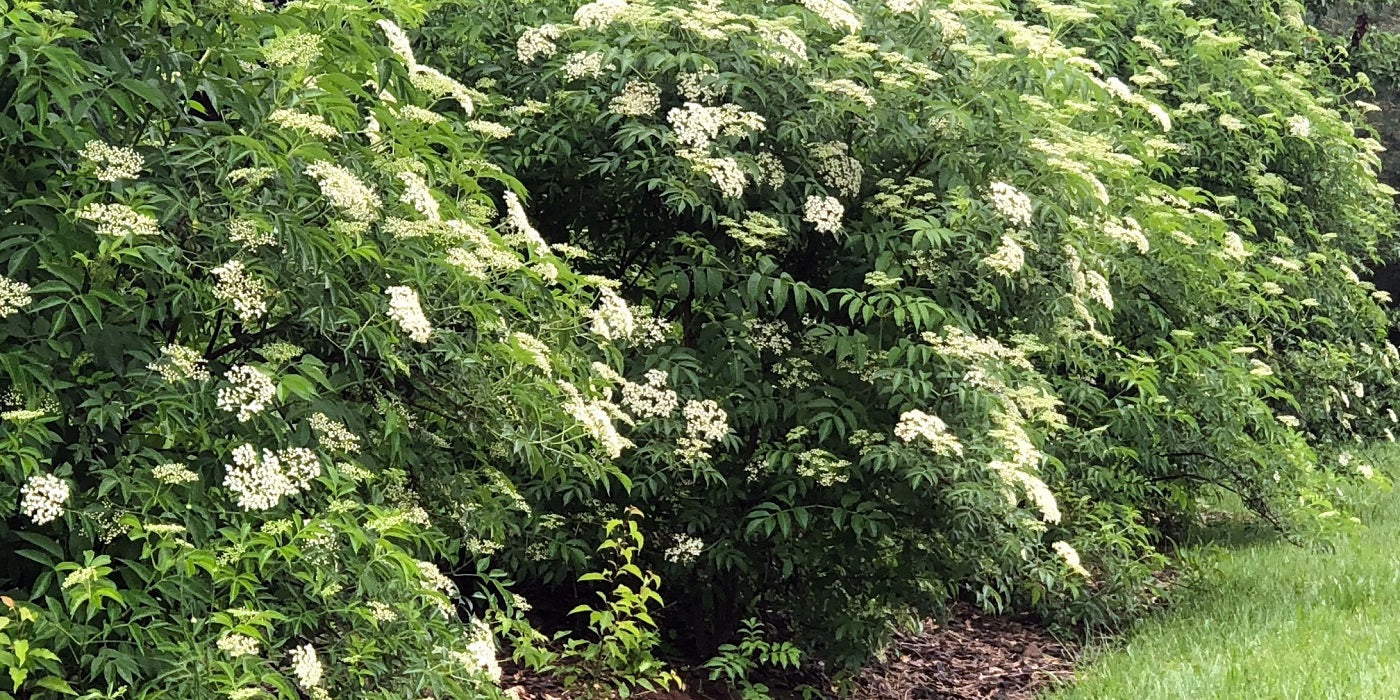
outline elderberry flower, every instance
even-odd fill
[[[1089,572],[1082,566],[1078,552],[1068,543],[1064,541],[1057,541],[1052,544],[1052,548],[1064,561],[1071,570],[1087,579],[1090,578]]]
[[[563,406],[564,410],[580,423],[588,434],[598,442],[607,456],[616,459],[627,448],[634,444],[618,432],[612,421],[613,415],[618,412],[618,408],[605,401],[585,399],[573,385],[562,381],[560,386],[567,398]]]
[[[375,621],[380,623],[396,621],[399,617],[397,612],[389,605],[381,601],[370,601],[368,604],[371,616]]]
[[[1289,134],[1295,138],[1304,139],[1308,138],[1311,134],[1311,122],[1306,116],[1300,115],[1295,115],[1288,118],[1288,122]]]
[[[259,641],[244,634],[233,633],[221,637],[216,643],[217,648],[232,658],[255,655],[259,653]]]
[[[311,428],[316,435],[321,446],[332,452],[355,453],[361,449],[361,440],[342,423],[331,418],[325,414],[319,412],[312,415],[310,422]]]
[[[159,373],[167,382],[202,381],[211,378],[201,353],[195,349],[176,344],[162,346],[160,358],[148,365],[148,369]]]
[[[842,30],[851,34],[858,32],[862,26],[861,20],[857,17],[851,6],[842,0],[800,0],[804,7],[818,16],[834,29]]]
[[[98,579],[98,569],[91,567],[83,567],[73,571],[66,576],[61,584],[61,588],[65,590],[80,586],[84,586],[90,584]]]
[[[466,122],[465,126],[469,129],[487,138],[502,139],[508,138],[512,133],[511,128],[507,126],[494,122],[486,120],[477,119]]]
[[[17,312],[22,308],[32,303],[33,299],[30,293],[30,285],[16,281],[0,275],[0,320]]]
[[[436,69],[421,64],[411,66],[410,77],[410,83],[416,88],[436,99],[444,97],[450,97],[457,101],[463,112],[469,115],[474,112],[473,94],[479,95],[455,80],[443,74]]]
[[[823,92],[847,99],[860,104],[869,109],[875,109],[877,101],[869,89],[850,79],[842,78],[831,80],[812,80],[812,86]]]
[[[373,188],[365,184],[355,175],[346,169],[325,161],[317,161],[305,167],[305,173],[317,180],[322,193],[331,204],[353,220],[363,222],[371,222],[377,219],[381,203]]]
[[[589,311],[592,333],[611,341],[630,337],[635,329],[635,319],[626,302],[612,290],[606,288],[600,289],[599,308]]]
[[[263,281],[251,276],[241,260],[232,259],[210,271],[217,279],[213,292],[215,298],[231,303],[235,312],[243,323],[251,323],[266,315],[271,292]]]
[[[100,140],[87,141],[80,152],[80,156],[95,166],[97,178],[103,181],[115,181],[125,179],[138,179],[144,166],[144,158],[137,152],[129,148],[112,146]]]
[[[218,389],[216,404],[220,409],[237,413],[239,422],[245,422],[272,403],[276,395],[276,386],[272,379],[257,368],[247,365],[238,365],[230,368],[224,376],[229,385]]]
[[[406,286],[391,286],[384,291],[389,297],[389,309],[388,314],[413,341],[423,343],[428,341],[433,329],[422,310],[417,292]]]
[[[414,172],[406,170],[398,173],[398,178],[403,182],[405,189],[400,198],[401,202],[412,207],[431,222],[436,222],[441,220],[439,205],[432,193],[425,179],[420,175]]]
[[[238,506],[247,511],[265,510],[275,507],[283,496],[293,494],[295,490],[289,479],[282,471],[276,454],[266,449],[260,453],[251,444],[243,444],[233,450],[232,463],[227,465],[224,486],[236,494]]]
[[[516,44],[517,58],[521,63],[529,64],[540,58],[550,58],[558,51],[555,42],[561,35],[561,30],[558,26],[551,24],[545,24],[538,27],[527,28],[518,39]]]
[[[309,488],[313,480],[321,475],[322,467],[319,457],[313,451],[303,447],[294,447],[278,451],[277,458],[279,467],[295,491],[302,491]]]
[[[194,482],[199,480],[199,476],[182,463],[164,463],[152,468],[152,476],[159,481],[166,484],[175,485]]]
[[[837,198],[829,196],[814,196],[807,196],[804,205],[804,221],[811,223],[818,232],[827,233],[834,233],[841,230],[844,213],[844,207]]]
[[[321,116],[290,109],[277,109],[269,115],[268,121],[284,129],[299,131],[320,139],[332,139],[340,135],[339,130],[329,124]]]
[[[313,645],[308,643],[293,649],[290,653],[292,672],[301,688],[309,691],[320,686],[323,674],[323,667]]]
[[[270,65],[276,67],[286,67],[307,68],[318,59],[321,54],[324,37],[318,34],[307,34],[299,31],[295,31],[269,40],[262,46],[263,59]]]
[[[1013,186],[1003,182],[993,182],[990,186],[989,197],[993,206],[1011,225],[1025,227],[1031,225],[1032,203],[1029,197]]]
[[[1010,277],[1022,269],[1025,262],[1025,254],[1023,249],[1013,238],[1004,234],[1001,238],[1001,242],[998,248],[990,255],[983,259],[982,263],[989,268],[1003,276]]]
[[[384,33],[392,52],[410,67],[417,65],[412,47],[406,33],[393,21],[386,19],[379,19],[376,23]]]
[[[67,482],[50,474],[39,474],[29,478],[21,489],[20,510],[37,525],[44,525],[58,518],[70,496],[70,488]]]
[[[927,441],[934,452],[944,456],[961,455],[963,451],[962,445],[941,418],[916,409],[904,412],[894,430],[895,436],[906,443],[922,438]]]
[[[665,371],[657,369],[647,371],[645,384],[625,382],[622,389],[622,405],[639,418],[660,418],[670,416],[679,405],[678,395],[668,387],[668,377]]]
[[[157,236],[160,232],[155,218],[138,212],[125,204],[110,204],[90,203],[77,212],[77,219],[95,222],[97,235],[118,237],[131,236]]]
[[[277,244],[277,239],[271,228],[252,218],[245,217],[230,221],[228,228],[229,240],[240,243],[250,249],[273,245]]]
[[[595,0],[578,8],[573,17],[574,23],[583,29],[605,29],[630,9],[626,0]]]
[[[676,543],[666,550],[664,554],[666,560],[673,563],[686,564],[693,562],[704,549],[704,543],[702,539],[688,535],[681,535],[676,538]]]
[[[660,108],[661,104],[660,98],[661,90],[657,85],[643,80],[631,80],[623,89],[621,93],[609,102],[609,111],[615,114],[626,116],[647,116],[655,114]]]

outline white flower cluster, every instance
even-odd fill
[[[218,649],[234,659],[243,656],[257,655],[259,651],[259,642],[255,639],[244,634],[233,633],[221,637],[216,643]]]
[[[698,151],[688,150],[680,150],[677,155],[689,162],[694,170],[705,175],[725,198],[742,198],[747,182],[747,175],[733,157],[710,157]]]
[[[754,158],[761,172],[759,179],[761,183],[766,184],[775,189],[781,187],[787,181],[787,171],[780,158],[771,152],[767,151],[760,151]]]
[[[1102,226],[1103,232],[1107,237],[1120,243],[1136,247],[1140,253],[1145,254],[1150,251],[1150,244],[1140,224],[1132,217],[1124,217],[1120,219],[1110,219],[1104,222]]]
[[[495,122],[479,119],[467,121],[464,125],[469,129],[487,138],[504,139],[509,137],[513,133],[510,127]]]
[[[281,365],[304,354],[305,350],[299,346],[283,341],[277,341],[256,347],[255,352],[271,363]]]
[[[850,79],[841,78],[830,80],[813,80],[811,84],[815,88],[825,93],[837,96],[862,105],[868,109],[875,109],[877,101],[871,91],[866,87]]]
[[[66,481],[49,474],[39,474],[29,478],[21,488],[20,510],[36,524],[43,525],[53,521],[59,517],[70,496],[70,486]]]
[[[932,450],[937,454],[945,456],[963,455],[963,448],[960,442],[940,417],[916,409],[904,412],[894,430],[895,436],[906,443],[922,438],[928,442]]]
[[[182,463],[164,463],[152,468],[152,476],[160,482],[171,485],[176,485],[195,482],[199,480],[199,476]]]
[[[759,26],[758,31],[759,38],[773,48],[779,50],[769,55],[782,64],[792,66],[799,65],[807,61],[807,44],[801,35],[786,27],[779,27]]]
[[[321,53],[324,39],[320,34],[308,34],[295,31],[271,39],[264,43],[262,50],[263,58],[270,66],[307,68],[318,59]]]
[[[211,271],[217,279],[213,292],[214,296],[233,305],[235,312],[243,323],[250,323],[264,316],[268,309],[268,301],[271,293],[266,284],[250,275],[241,261],[234,259],[227,262]]]
[[[622,406],[638,418],[660,418],[670,416],[680,404],[677,393],[668,387],[668,377],[665,371],[658,369],[652,369],[645,373],[646,383],[642,384],[630,382],[624,382],[622,390]]]
[[[87,142],[80,151],[80,156],[95,166],[97,179],[104,181],[113,181],[139,178],[144,165],[144,158],[133,149],[122,147],[115,147],[99,140],[92,140]]]
[[[1032,209],[1032,203],[1030,197],[1011,185],[1003,182],[993,182],[990,186],[989,198],[993,207],[1013,226],[1024,227],[1031,225]]]
[[[452,96],[467,114],[471,114],[474,110],[471,91],[455,80],[428,66],[418,63],[406,34],[393,21],[382,19],[376,22],[385,34],[393,51],[408,67],[411,85],[435,98],[446,96]]]
[[[197,350],[177,344],[162,346],[160,358],[148,365],[148,369],[157,372],[167,381],[173,383],[188,381],[202,381],[210,378],[203,356]]]
[[[678,73],[676,77],[676,86],[679,91],[686,101],[707,104],[713,103],[724,91],[724,86],[717,76],[717,72],[712,68],[702,66],[699,70]]]
[[[863,168],[859,160],[849,155],[849,146],[842,142],[829,142],[814,146],[811,150],[811,156],[817,160],[816,169],[823,182],[845,196],[854,197],[859,193],[863,175]]]
[[[990,255],[983,259],[982,263],[990,269],[1006,277],[1010,277],[1022,269],[1025,262],[1025,255],[1024,250],[1018,242],[1008,235],[1003,234],[998,248]]]
[[[433,329],[422,310],[417,292],[408,286],[393,286],[386,289],[385,293],[389,296],[389,309],[388,314],[413,341],[423,343],[428,341]]]
[[[245,217],[232,220],[228,226],[229,240],[243,244],[248,249],[254,249],[265,246],[271,246],[277,244],[277,239],[270,227],[263,226],[255,219]]]
[[[0,320],[17,312],[22,308],[32,303],[32,298],[29,285],[0,275]]]
[[[1086,579],[1090,579],[1090,574],[1081,563],[1079,554],[1069,542],[1061,541],[1057,541],[1052,544],[1052,548],[1063,560],[1068,567],[1073,571]]]
[[[661,92],[660,87],[650,82],[642,80],[632,80],[623,88],[622,92],[609,102],[609,112],[624,116],[647,116],[655,114],[660,108],[661,104],[660,98]]]
[[[361,440],[342,423],[331,418],[325,414],[319,412],[312,415],[309,422],[321,446],[330,451],[344,453],[357,453],[361,448]]]
[[[344,168],[326,161],[316,161],[305,167],[306,174],[316,179],[322,193],[332,205],[353,221],[371,222],[378,218],[381,202],[372,188],[361,181],[356,175]]]
[[[721,134],[728,136],[743,136],[766,130],[766,122],[763,116],[746,110],[732,103],[714,107],[689,101],[679,108],[672,108],[668,113],[667,118],[679,143],[690,148],[704,150]]]
[[[368,604],[371,616],[377,623],[392,622],[399,618],[398,613],[389,605],[381,601],[370,601]]]
[[[801,4],[807,9],[820,17],[833,28],[853,34],[860,31],[862,23],[855,13],[851,6],[842,0],[801,0]]]
[[[441,220],[439,205],[432,193],[425,179],[417,173],[407,170],[398,173],[398,177],[405,187],[400,201],[411,206],[430,222],[436,222]]]
[[[614,416],[620,416],[621,410],[607,401],[585,399],[572,384],[561,382],[560,386],[567,396],[563,409],[582,425],[588,434],[596,440],[610,458],[615,458],[634,444],[619,433],[613,423]]]
[[[586,78],[595,78],[601,76],[604,71],[603,54],[599,52],[582,51],[569,55],[561,68],[567,80],[571,81]]]
[[[578,8],[573,17],[574,23],[584,30],[597,29],[601,30],[609,26],[629,10],[628,0],[595,0]]]
[[[302,132],[316,138],[328,140],[335,138],[340,135],[339,130],[327,123],[322,116],[290,109],[279,109],[272,112],[268,118],[270,122],[282,128]]]
[[[768,352],[778,355],[784,355],[792,349],[792,343],[787,325],[780,321],[763,321],[756,318],[747,319],[744,323],[748,340],[752,347],[759,352]]]
[[[679,453],[684,459],[709,459],[708,450],[730,432],[727,414],[714,400],[688,400],[682,411],[686,424],[686,435],[678,440]]]
[[[512,245],[523,245],[527,247],[535,254],[542,257],[550,256],[549,246],[531,223],[517,195],[513,192],[507,191],[503,197],[506,208],[506,215],[499,225],[502,232],[507,234],[506,241]]]
[[[131,236],[158,236],[160,232],[155,218],[138,212],[124,204],[110,204],[90,203],[82,208],[76,215],[78,219],[90,221],[96,224],[96,231],[99,235],[116,237]]]
[[[818,232],[827,233],[835,233],[841,230],[844,213],[844,207],[837,198],[830,196],[819,196],[813,195],[806,198],[804,205],[804,221],[811,223]]]
[[[625,301],[611,289],[601,288],[598,308],[590,311],[591,329],[594,334],[610,341],[630,338],[635,330],[636,322],[631,310]]]
[[[520,62],[528,64],[539,58],[550,58],[558,51],[555,42],[561,35],[561,30],[558,26],[551,24],[545,24],[538,27],[527,28],[517,40],[517,58]]]
[[[843,459],[825,449],[809,449],[798,454],[796,473],[802,477],[812,479],[820,486],[829,487],[838,483],[846,483],[849,479],[848,469],[851,464],[849,460]]]
[[[313,645],[308,643],[293,649],[290,653],[292,672],[302,689],[309,691],[320,686],[324,670]]]
[[[240,183],[250,187],[255,187],[275,176],[276,170],[270,167],[250,167],[246,168],[239,168],[229,171],[226,178],[232,183],[236,184]]]
[[[263,411],[274,401],[276,394],[276,386],[271,378],[258,369],[248,365],[238,365],[230,368],[224,377],[230,384],[219,389],[217,393],[217,405],[220,409],[236,413],[240,422],[246,422],[254,415]]]
[[[264,449],[260,454],[255,447],[246,443],[234,449],[231,464],[226,465],[224,486],[236,494],[238,505],[246,511],[265,510],[275,507],[283,496],[290,496],[310,487],[312,480],[321,474],[321,464],[315,453],[305,448],[291,448],[280,452]]]
[[[1287,120],[1290,135],[1296,138],[1305,139],[1311,135],[1312,126],[1310,121],[1306,116],[1300,115],[1294,115]]]
[[[688,535],[681,535],[676,538],[676,542],[665,551],[664,555],[667,561],[680,564],[687,564],[693,562],[704,549],[704,541],[700,538]]]
[[[471,636],[465,652],[453,654],[454,660],[469,669],[485,671],[486,675],[498,683],[502,676],[502,670],[498,662],[496,646],[489,626],[479,618],[474,618],[471,622]]]
[[[416,105],[404,105],[390,110],[395,117],[402,120],[428,125],[432,125],[444,122],[445,118],[436,112]]]
[[[553,369],[550,359],[550,352],[548,346],[531,334],[517,331],[510,334],[508,341],[531,357],[531,364],[540,369],[545,375],[552,375]]]

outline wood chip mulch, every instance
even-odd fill
[[[1073,650],[1033,623],[1022,619],[985,615],[961,607],[942,626],[928,621],[921,635],[906,634],[899,637],[886,662],[868,667],[859,674],[852,697],[885,700],[1030,700],[1047,687],[1073,680]]]
[[[1045,688],[1072,680],[1074,651],[1029,620],[980,614],[967,607],[956,608],[943,625],[928,620],[922,633],[899,635],[884,662],[874,663],[857,675],[848,697],[854,700],[1031,700]],[[556,680],[508,666],[501,683],[514,700],[577,700],[580,696],[567,690]],[[647,700],[730,700],[738,695],[719,688],[692,683],[689,690],[658,694],[639,694],[632,697]]]

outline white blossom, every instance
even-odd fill
[[[25,283],[16,281],[0,275],[0,320],[17,312],[22,308],[32,303],[33,299],[30,293],[30,286]]]
[[[812,195],[807,197],[804,204],[804,221],[811,223],[818,232],[827,233],[834,233],[841,230],[844,213],[844,207],[836,197]]]
[[[29,478],[21,488],[20,510],[37,525],[44,525],[56,519],[62,514],[63,508],[70,496],[70,486],[66,481],[49,474],[39,474]]]
[[[213,292],[214,296],[233,305],[235,312],[243,323],[251,323],[266,315],[271,292],[265,283],[249,274],[243,262],[235,259],[214,268],[211,272],[217,279]]]
[[[240,422],[246,422],[254,415],[263,411],[274,401],[276,394],[276,386],[272,379],[257,368],[247,365],[237,365],[229,369],[225,376],[228,386],[222,387],[217,391],[217,405],[220,409],[236,413]]]
[[[144,157],[130,148],[112,146],[100,140],[87,141],[79,155],[95,166],[97,178],[103,181],[113,181],[139,178],[144,165]]]
[[[415,342],[423,343],[428,341],[433,329],[431,324],[423,313],[417,292],[406,286],[393,286],[386,289],[385,293],[389,296],[389,317],[397,322],[402,330]]]
[[[309,691],[320,686],[323,674],[323,668],[314,646],[308,643],[293,649],[290,653],[292,668],[292,672],[301,688]]]

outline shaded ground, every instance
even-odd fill
[[[870,666],[858,675],[849,697],[864,700],[1031,700],[1040,689],[1072,678],[1072,651],[1029,620],[982,615],[966,608],[958,608],[944,626],[928,621],[922,633],[901,635],[885,662]],[[582,696],[568,692],[555,680],[508,668],[502,683],[518,700],[574,700]],[[737,700],[738,696],[722,688],[692,682],[689,690],[662,695],[640,695],[635,697],[656,700]]]

